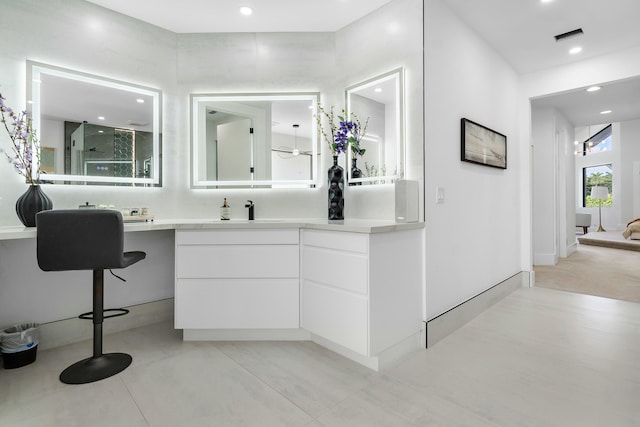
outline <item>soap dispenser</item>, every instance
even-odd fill
[[[224,200],[223,204],[220,209],[220,219],[223,220],[230,220],[231,210],[231,208],[226,199],[225,197]]]

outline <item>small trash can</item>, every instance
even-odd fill
[[[21,367],[32,363],[36,360],[37,350],[37,346],[39,342],[39,333],[38,329],[39,325],[36,323],[25,323],[16,325],[0,330],[0,351],[5,369],[12,369]]]

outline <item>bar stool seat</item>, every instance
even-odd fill
[[[117,374],[127,368],[132,362],[131,356],[124,353],[102,353],[102,325],[105,318],[120,316],[129,312],[124,309],[114,309],[104,310],[104,270],[125,268],[145,258],[146,254],[140,251],[124,252],[124,227],[121,212],[112,210],[72,209],[43,211],[36,215],[37,241],[37,258],[39,267],[44,271],[93,270],[93,312],[80,314],[80,318],[93,320],[93,356],[75,363],[64,370],[60,375],[60,381],[69,384],[82,384],[101,380]],[[105,317],[104,312],[116,312]]]

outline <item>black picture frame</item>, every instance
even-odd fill
[[[461,118],[461,160],[463,161],[501,169],[507,169],[507,137],[503,134],[472,121],[466,118]]]

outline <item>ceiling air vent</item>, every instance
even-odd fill
[[[568,38],[579,36],[584,34],[583,30],[580,28],[567,32],[554,36],[554,37],[557,43],[558,42]]]

